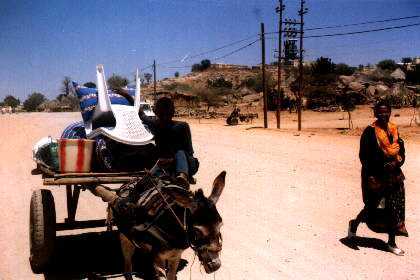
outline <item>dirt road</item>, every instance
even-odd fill
[[[208,193],[213,179],[221,170],[227,170],[227,185],[218,206],[224,220],[223,237],[222,267],[216,274],[216,279],[380,279],[420,279],[420,235],[420,141],[414,132],[406,142],[407,158],[403,169],[406,175],[406,224],[411,237],[397,239],[398,244],[406,251],[406,256],[398,257],[377,249],[382,245],[378,239],[364,239],[364,245],[355,251],[339,242],[346,234],[348,220],[357,214],[362,206],[359,184],[360,165],[357,157],[359,137],[319,131],[315,129],[326,123],[321,115],[315,115],[316,121],[311,130],[296,135],[293,130],[274,131],[250,128],[256,124],[227,127],[220,121],[190,121],[196,152],[201,162],[197,185]],[[0,191],[0,279],[43,279],[44,275],[36,275],[31,272],[28,261],[29,251],[28,231],[30,195],[33,190],[41,187],[41,178],[29,175],[33,164],[31,157],[31,147],[39,138],[49,135],[57,138],[66,124],[79,118],[79,113],[34,113],[14,115],[0,115]],[[63,232],[61,238],[63,252],[58,255],[69,262],[62,262],[61,271],[76,269],[72,265],[82,258],[86,267],[95,262],[93,258],[107,260],[112,263],[120,253],[116,244],[108,245],[103,235],[91,235],[80,232]],[[105,205],[97,198],[86,192],[82,192],[77,219],[104,218]],[[52,187],[57,210],[57,220],[62,221],[65,216],[65,191]],[[213,279],[213,275],[206,275],[196,260],[191,271],[192,279]],[[184,255],[191,264],[179,274],[178,279],[189,279],[193,257],[189,249]],[[386,236],[372,233],[363,224],[359,230],[358,235],[386,240]],[[354,122],[361,128],[371,121],[370,115],[361,112]],[[47,279],[70,279],[67,272],[59,272]],[[295,124],[293,115],[285,117],[285,127],[292,128]],[[335,114],[335,124],[328,123],[325,127],[334,128],[338,124],[346,125],[345,121],[339,121]],[[396,119],[397,123],[407,121],[409,115]],[[83,275],[77,273],[71,279],[83,279]],[[99,240],[104,240],[104,250]]]

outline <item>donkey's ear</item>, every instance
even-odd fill
[[[194,200],[193,196],[191,192],[180,187],[173,185],[174,186],[170,185],[163,188],[163,189],[165,193],[166,193],[174,199],[175,203],[176,203],[185,208],[192,208],[194,204]]]
[[[209,200],[210,200],[215,204],[216,204],[224,188],[225,184],[226,171],[222,171],[215,179],[213,183],[213,187],[211,195],[209,196]]]

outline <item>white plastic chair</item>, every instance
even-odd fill
[[[140,104],[140,80],[137,70],[136,79],[136,90],[134,106],[121,105],[111,104],[108,94],[103,65],[97,65],[97,69],[98,103],[93,114],[103,114],[110,118],[110,126],[106,126],[104,125],[95,129],[92,129],[92,120],[85,124],[85,127],[87,138],[91,139],[101,135],[103,135],[118,142],[130,145],[144,145],[152,143],[154,144],[153,136],[145,127],[138,115],[138,112]]]

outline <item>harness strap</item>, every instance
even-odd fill
[[[178,223],[184,231],[185,232],[187,232],[186,227],[180,220],[172,208],[170,204],[169,204],[164,196],[161,191],[155,183],[153,181],[153,186],[158,192],[162,198],[167,207],[172,214],[175,218]]]

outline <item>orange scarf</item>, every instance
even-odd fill
[[[386,156],[394,158],[399,161],[403,160],[402,159],[400,155],[399,156],[400,147],[398,143],[398,130],[396,125],[390,122],[388,122],[388,126],[387,131],[380,127],[377,123],[377,121],[375,121],[372,125],[373,128],[374,126],[376,138],[379,146]],[[390,143],[388,135],[392,135],[393,141],[393,143]]]

